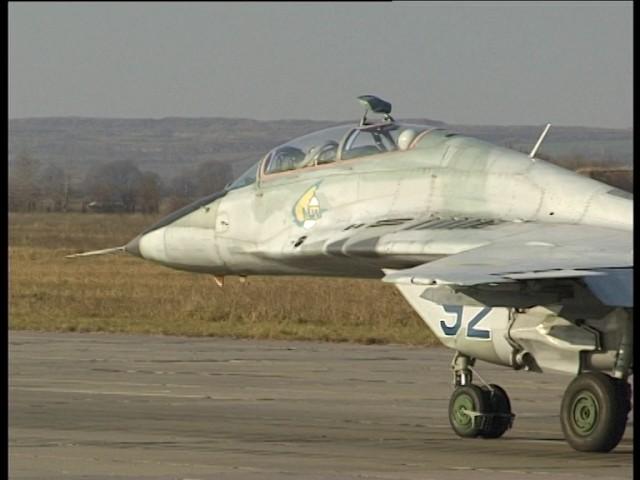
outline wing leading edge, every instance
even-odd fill
[[[557,278],[583,277],[590,290],[605,304],[620,306],[633,306],[633,256],[631,231],[576,225],[540,224],[537,229],[495,240],[491,243],[411,268],[388,273],[383,279],[387,282],[429,285],[452,284],[467,286],[482,284],[501,283],[523,280],[537,280]]]

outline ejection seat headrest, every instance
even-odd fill
[[[408,128],[403,131],[399,136],[397,142],[399,150],[406,150],[412,143],[416,136],[416,131],[412,129]]]

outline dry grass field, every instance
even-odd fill
[[[125,254],[73,259],[64,258],[65,254],[122,245],[155,220],[153,216],[102,214],[41,214],[11,213],[9,220],[9,328],[22,330],[141,333],[194,336],[224,336],[252,338],[341,341],[368,343],[402,343],[427,345],[437,343],[429,330],[393,287],[379,281],[290,277],[252,277],[244,284],[233,278],[227,280],[223,288],[217,287],[212,277],[175,271]]]

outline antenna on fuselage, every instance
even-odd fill
[[[360,126],[363,126],[367,124],[367,120],[366,116],[370,109],[373,113],[379,113],[384,115],[384,120],[392,122],[394,121],[390,114],[392,107],[390,103],[383,100],[378,97],[371,95],[364,95],[357,97],[361,104],[363,104],[365,108],[365,111],[360,122]]]
[[[551,125],[552,124],[548,123],[539,138],[529,155],[529,156],[535,163],[535,158],[534,158],[546,135]]]

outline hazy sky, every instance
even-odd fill
[[[9,118],[40,116],[147,117],[240,117],[262,119],[303,118],[333,120],[358,119],[362,110],[354,97],[373,93],[391,102],[397,118],[426,117],[453,123],[500,124],[543,124],[624,127],[632,126],[632,2],[566,2],[504,2],[288,3],[9,3]]]

